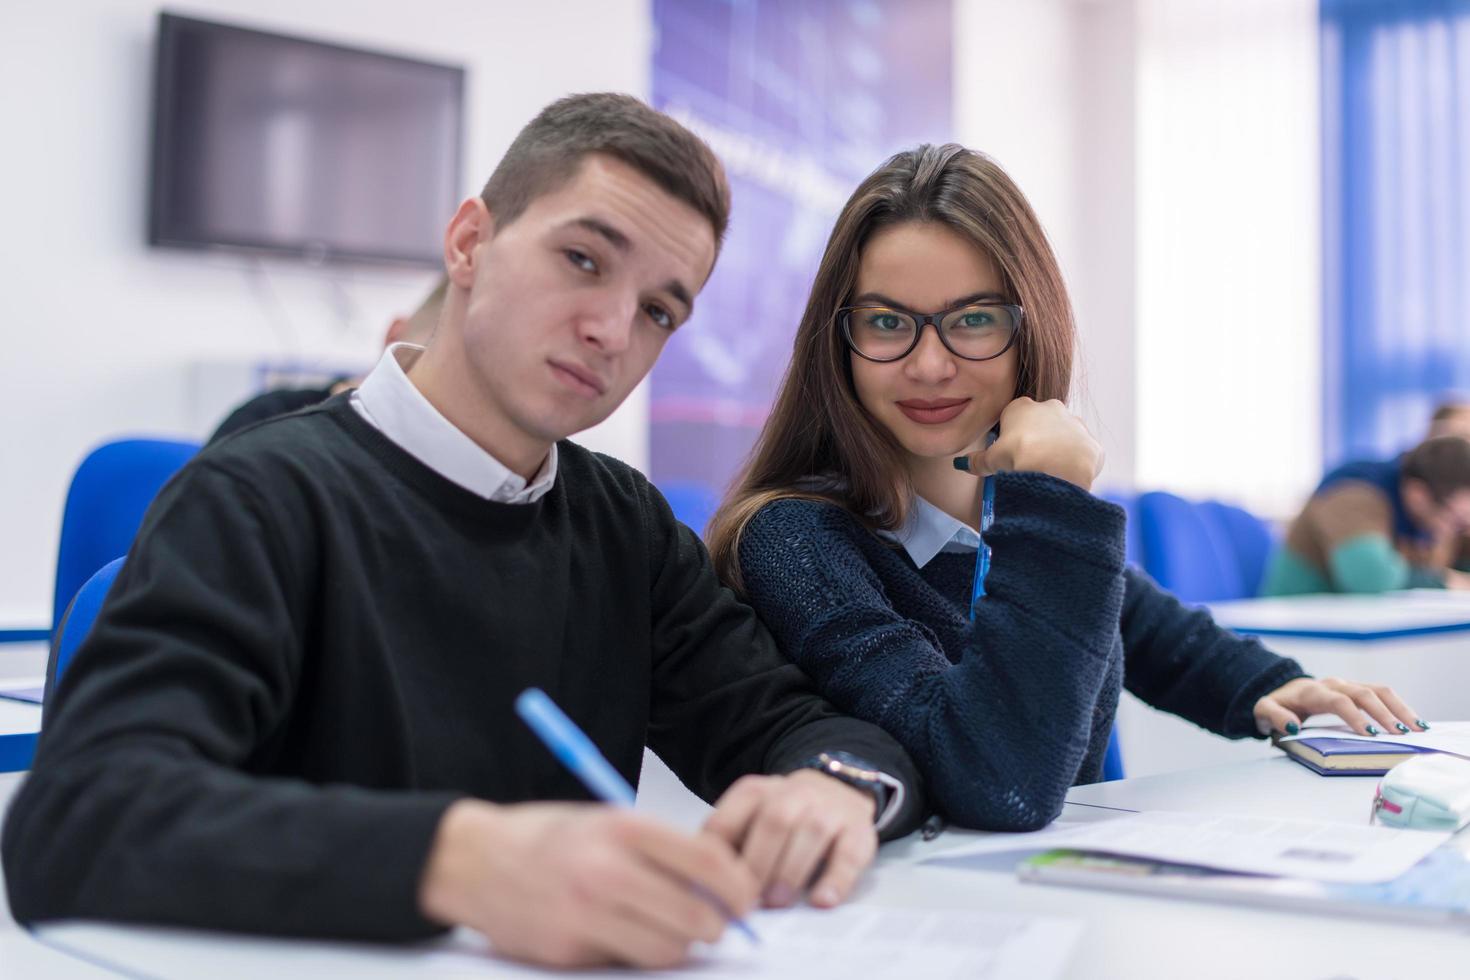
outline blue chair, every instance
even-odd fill
[[[199,443],[184,441],[130,439],[109,442],[93,450],[81,463],[71,481],[64,510],[54,592],[52,628],[56,629],[69,602],[83,583],[104,564],[128,551],[146,510],[160,489],[199,449]]]
[[[1103,781],[1120,780],[1126,778],[1125,774],[1119,733],[1115,724],[1111,732],[1104,760],[1103,775]]]
[[[1149,492],[1137,499],[1144,570],[1162,587],[1186,602],[1200,603],[1243,598],[1254,594],[1244,591],[1244,579],[1227,531],[1211,514],[1196,504],[1166,492]]]
[[[1274,536],[1269,525],[1260,518],[1244,509],[1216,501],[1206,501],[1200,505],[1223,530],[1234,553],[1241,576],[1241,597],[1258,596],[1269,556],[1274,545]]]
[[[43,699],[43,704],[49,704],[62,674],[82,642],[90,632],[105,598],[125,561],[125,557],[118,557],[104,564],[80,588],[64,613],[55,631],[48,661]]]
[[[48,660],[43,702],[49,704],[53,696],[58,679],[94,623],[99,609],[123,562],[121,557],[103,565],[79,590],[53,634],[53,642]],[[38,741],[38,733],[33,730],[0,734],[0,772],[19,772],[31,768]]]
[[[697,481],[669,480],[658,483],[658,488],[669,504],[677,520],[689,527],[702,537],[708,523],[717,508],[719,501],[717,493],[708,485]]]

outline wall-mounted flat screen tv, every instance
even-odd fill
[[[157,41],[149,235],[150,244],[261,250],[314,260],[368,260],[432,265],[442,263],[442,235],[459,195],[464,69],[162,13]]]

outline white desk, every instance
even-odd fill
[[[0,641],[0,680],[21,676],[44,675],[49,655],[49,640],[32,640],[22,642]]]
[[[0,606],[0,646],[15,643],[44,643],[49,640],[49,630],[50,612],[49,608],[44,610],[7,606]]]
[[[1019,883],[1012,874],[915,865],[914,858],[956,845],[965,835],[952,831],[927,844],[912,838],[886,846],[860,891],[858,901],[909,907],[963,907],[1010,913],[1076,916],[1087,922],[1087,932],[1066,976],[1073,978],[1254,978],[1397,977],[1432,978],[1464,976],[1470,959],[1470,934],[1442,929],[1333,918]],[[1254,814],[1277,812],[1355,822],[1364,819],[1375,780],[1320,778],[1283,758],[1078,788],[1069,797],[1074,803],[1131,808],[1196,809]],[[309,966],[314,975],[333,975],[333,963],[364,976],[365,950],[357,946],[335,960],[331,945],[264,942],[210,934],[125,929],[87,924],[65,924],[41,928],[41,939],[98,955],[125,937],[141,935],[148,943],[148,964],[128,963],[134,976],[234,978],[299,975]],[[698,818],[702,806],[666,783],[664,773],[649,772],[642,806],[673,813],[680,822]],[[413,963],[398,954],[378,953],[383,975],[406,976]]]
[[[11,773],[29,768],[41,719],[41,706],[0,698],[0,773]],[[42,641],[19,643],[0,643],[0,685],[6,686],[39,684],[43,681],[49,652],[49,643]]]
[[[33,756],[41,722],[41,706],[0,698],[0,773],[11,773],[29,768]]]
[[[1258,635],[1357,641],[1370,641],[1436,634],[1470,632],[1470,593],[1451,590],[1419,589],[1372,595],[1325,594],[1253,599],[1211,604],[1211,609],[1217,621],[1234,629]]]
[[[1416,590],[1377,596],[1328,595],[1249,600],[1211,605],[1210,610],[1221,625],[1249,633],[1253,627],[1272,631],[1258,637],[1269,649],[1297,660],[1313,675],[1390,685],[1427,721],[1470,719],[1470,594],[1440,590]],[[1117,719],[1128,775],[1142,775],[1270,757],[1276,750],[1253,740],[1229,743],[1172,716],[1154,711],[1126,694]]]
[[[1375,596],[1324,595],[1250,600],[1212,605],[1210,610],[1219,624],[1258,636],[1269,648],[1296,659],[1313,674],[1389,684],[1426,719],[1470,719],[1470,593],[1436,590],[1415,590]]]

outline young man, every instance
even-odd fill
[[[714,155],[682,127],[627,96],[590,95],[555,102],[522,131],[480,196],[463,203],[445,233],[448,292],[439,328],[427,349],[393,346],[357,392],[254,427],[204,451],[161,493],[93,630],[57,689],[31,775],[15,798],[4,831],[4,860],[12,910],[21,921],[90,917],[306,935],[410,939],[456,923],[482,930],[501,953],[547,964],[675,964],[695,939],[715,940],[725,923],[694,885],[743,915],[758,901],[788,905],[807,887],[819,906],[845,898],[884,834],[911,830],[921,808],[912,763],[882,730],[839,715],[781,655],[752,612],[718,584],[703,547],[636,470],[560,440],[605,418],[646,374],[709,275],[728,214],[728,191]],[[717,809],[694,836],[610,807],[537,801],[589,798],[514,714],[511,701],[530,685],[546,689],[632,783],[646,742]]]
[[[1433,412],[1427,434],[1428,438],[1451,436],[1470,439],[1470,403],[1462,397],[1453,397],[1441,402]],[[1470,531],[1461,535],[1456,547],[1452,567],[1459,572],[1470,572]]]
[[[1470,440],[1448,434],[1430,439],[1392,461],[1347,463],[1328,474],[1288,529],[1285,540],[1269,562],[1262,591],[1265,596],[1327,592],[1375,593],[1413,587],[1470,588],[1470,576],[1451,567],[1470,524]]]
[[[283,388],[267,391],[251,398],[232,410],[205,443],[210,444],[249,425],[319,403],[332,396],[360,385],[363,378],[341,377],[324,388]],[[448,287],[448,277],[443,276],[414,312],[409,317],[397,316],[391,321],[384,342],[385,348],[396,343],[426,344],[437,326]]]

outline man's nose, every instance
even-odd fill
[[[637,304],[636,300],[621,296],[604,294],[599,301],[592,302],[578,314],[578,335],[583,342],[605,353],[619,353],[629,346]]]

